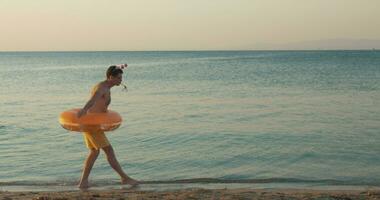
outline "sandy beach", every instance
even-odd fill
[[[205,189],[195,188],[193,189],[187,189],[164,191],[142,191],[130,189],[108,190],[69,191],[43,192],[10,192],[4,191],[0,192],[0,199],[6,200],[29,199],[49,200],[80,199],[150,199],[222,199],[226,200],[245,199],[261,199],[265,200],[274,199],[316,199],[320,200],[337,199],[343,200],[356,199],[380,199],[380,190],[314,190],[292,189]]]

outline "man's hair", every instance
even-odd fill
[[[118,67],[114,65],[110,66],[107,70],[106,75],[107,78],[110,78],[110,76],[116,77],[118,74],[123,74],[123,70]]]

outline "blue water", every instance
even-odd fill
[[[112,102],[110,108],[119,112],[124,120],[123,125],[114,132],[107,133],[121,165],[130,176],[145,181],[179,182],[185,178],[194,183],[210,180],[201,178],[212,178],[210,182],[295,183],[302,182],[325,185],[380,185],[380,51],[235,51],[207,52],[0,52],[0,185],[75,185],[80,177],[83,163],[87,153],[81,134],[64,130],[58,123],[58,116],[61,111],[77,107],[83,107],[89,97],[91,87],[103,78],[108,65],[127,62],[129,66],[124,75],[124,81],[128,86],[128,92],[124,92],[121,87],[112,88]],[[92,182],[101,186],[118,180],[118,176],[109,166],[103,153],[96,162],[90,178]]]

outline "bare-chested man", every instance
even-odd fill
[[[129,184],[133,186],[137,185],[139,181],[137,181],[126,175],[126,174],[121,167],[115,156],[114,151],[103,131],[96,131],[94,132],[84,132],[84,138],[86,145],[89,150],[89,154],[84,164],[83,172],[81,178],[79,185],[79,188],[88,188],[89,186],[88,178],[92,168],[98,156],[101,148],[105,153],[108,161],[111,167],[120,175],[122,184]],[[108,106],[111,101],[110,90],[114,85],[119,86],[122,80],[123,68],[127,67],[127,64],[121,64],[123,65],[111,66],[109,67],[106,73],[106,77],[107,79],[95,85],[92,91],[92,95],[90,99],[78,114],[79,118],[87,113],[100,113],[107,112]]]

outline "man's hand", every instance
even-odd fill
[[[81,109],[77,114],[78,119],[79,118],[86,114],[87,113],[83,110],[85,109]]]

